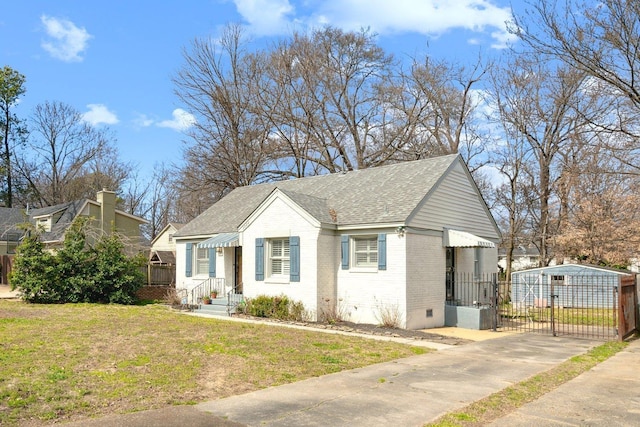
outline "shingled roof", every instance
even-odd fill
[[[448,169],[460,158],[455,154],[359,170],[241,187],[235,189],[185,226],[175,234],[176,237],[205,236],[220,233],[237,231],[240,224],[277,188],[322,223],[330,222],[340,225],[374,224],[400,222],[405,221],[419,204],[436,185]]]

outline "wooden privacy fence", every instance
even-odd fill
[[[145,276],[145,283],[149,286],[162,286],[175,285],[176,274],[176,270],[175,266],[168,266],[154,265],[150,264],[145,266],[141,267],[141,270]]]
[[[14,256],[15,255],[1,255],[0,258],[1,280],[1,284],[9,284],[9,280],[8,278],[11,272]]]

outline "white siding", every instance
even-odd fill
[[[445,249],[442,245],[442,238],[437,236],[431,236],[407,233],[406,237],[407,255],[407,329],[417,329],[439,327],[444,326],[445,276]],[[431,310],[431,317],[427,317],[427,310]]]
[[[359,271],[353,268],[351,263],[349,270],[342,270],[340,262],[337,266],[337,272],[338,310],[343,312],[347,320],[359,323],[379,324],[381,320],[381,312],[385,310],[389,312],[399,313],[399,327],[405,327],[406,319],[406,264],[405,237],[398,236],[393,230],[376,231],[372,233],[370,230],[361,230],[347,233],[351,236],[356,235],[375,235],[382,232],[387,232],[387,270]],[[340,255],[340,245],[338,236],[336,252]]]
[[[245,297],[250,298],[260,295],[266,295],[275,296],[285,294],[292,300],[302,302],[311,315],[312,321],[316,319],[318,307],[318,237],[320,229],[312,225],[300,214],[288,204],[278,197],[273,200],[248,226],[243,233],[243,287]],[[269,279],[265,273],[265,281],[255,281],[255,238],[284,238],[298,235],[300,239],[300,282],[279,281]]]
[[[475,234],[481,237],[496,241],[499,237],[492,221],[486,212],[484,204],[460,163],[456,163],[455,167],[447,174],[425,203],[414,215],[410,220],[408,226],[424,229],[441,231],[444,227],[455,228]]]

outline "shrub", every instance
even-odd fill
[[[57,278],[57,274],[53,257],[48,253],[43,250],[43,245],[39,238],[38,234],[34,232],[28,232],[22,242],[16,250],[16,254],[10,279],[12,290],[18,289],[22,293],[22,298],[29,302],[52,303],[60,302],[63,297],[54,285]]]
[[[306,311],[302,302],[291,301],[286,295],[274,296],[260,295],[254,298],[245,300],[245,304],[244,313],[256,317],[273,318],[281,320],[303,320],[306,316]]]
[[[45,303],[88,302],[132,304],[136,301],[135,293],[143,285],[144,277],[139,268],[142,263],[141,259],[127,257],[124,251],[124,243],[114,234],[101,237],[95,247],[90,247],[87,243],[86,235],[88,224],[88,218],[79,217],[67,230],[63,246],[54,256],[45,251],[38,235],[34,230],[30,231],[17,250],[11,279],[12,287],[21,291],[23,299],[30,302]]]

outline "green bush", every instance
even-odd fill
[[[129,258],[124,251],[124,245],[115,233],[107,236],[102,236],[93,248],[87,244],[86,234],[88,225],[88,218],[78,218],[66,232],[63,247],[53,255],[45,251],[37,233],[31,230],[17,249],[11,278],[12,288],[20,291],[24,300],[39,303],[67,303],[84,302],[132,304],[136,302],[136,291],[144,284],[144,277],[139,267],[144,263],[140,258]]]
[[[259,295],[257,297],[245,300],[244,313],[256,317],[273,318],[281,320],[296,320],[300,321],[304,319],[306,312],[302,303],[290,300],[286,295],[275,296]]]

